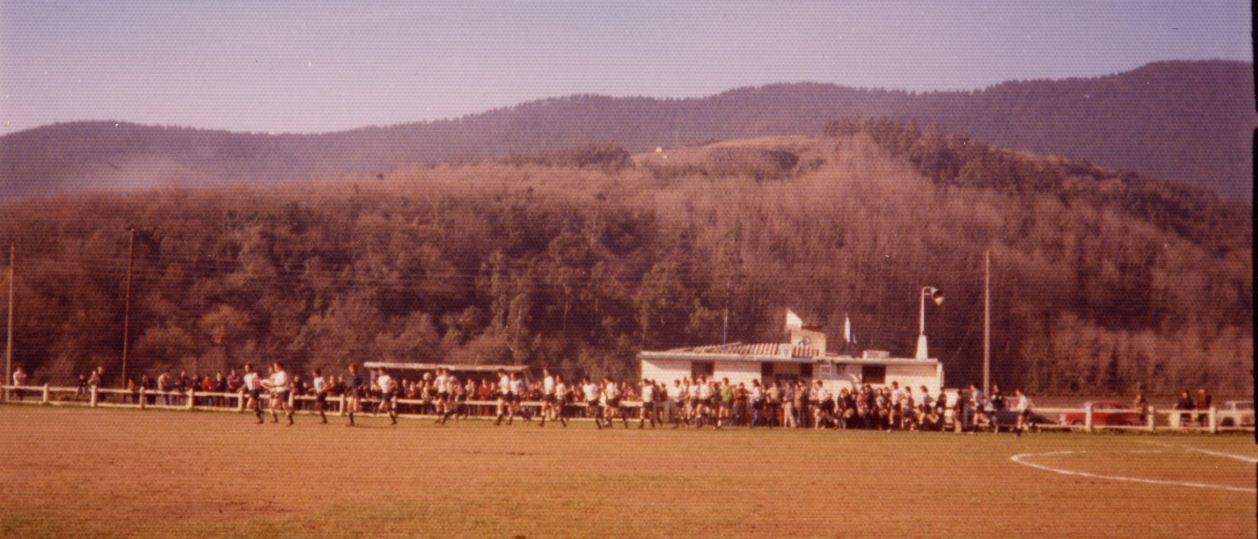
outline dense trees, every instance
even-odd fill
[[[844,316],[850,315],[861,346],[911,354],[916,334],[916,293],[924,284],[943,288],[949,300],[927,314],[932,353],[944,360],[950,385],[975,380],[981,356],[981,259],[990,248],[994,264],[994,378],[1044,391],[1171,391],[1185,384],[1207,384],[1219,391],[1252,390],[1252,208],[1196,190],[1070,161],[1015,153],[932,130],[879,120],[833,123],[828,138],[766,140],[688,148],[689,171],[666,174],[614,158],[616,150],[596,147],[593,155],[613,156],[614,167],[581,165],[591,148],[546,156],[577,160],[574,167],[536,160],[427,167],[320,183],[31,198],[3,202],[0,239],[18,243],[16,358],[40,380],[63,381],[97,363],[118,376],[128,225],[138,228],[131,365],[139,371],[169,367],[204,372],[244,362],[283,358],[301,369],[383,359],[550,365],[573,374],[633,374],[636,350],[721,341],[727,309],[730,340],[779,340],[782,308],[788,306],[829,330],[836,350]],[[771,155],[782,170],[773,182],[748,169],[703,163],[732,155]]]

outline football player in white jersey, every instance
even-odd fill
[[[581,390],[586,402],[587,407],[586,411],[587,417],[593,418],[597,427],[601,430],[602,426],[599,405],[600,395],[599,386],[587,377],[582,380]]]
[[[395,402],[396,383],[383,368],[379,369],[375,383],[381,394],[381,398],[380,403],[377,409],[377,413],[383,412],[387,412],[393,426],[397,424],[397,414]]]
[[[432,383],[434,398],[434,412],[437,417],[436,423],[441,423],[443,418],[450,395],[447,385],[447,375],[445,369],[438,368]]]
[[[506,419],[508,415],[513,415],[511,412],[511,404],[512,400],[511,389],[511,377],[502,369],[498,369],[498,376],[497,394],[498,412],[495,426],[500,425],[503,419]],[[512,421],[508,420],[508,426]]]
[[[253,411],[257,419],[258,424],[264,423],[260,402],[262,387],[261,379],[251,363],[244,364],[244,374],[242,378],[243,388],[248,397],[246,406]]]
[[[529,414],[523,403],[528,393],[528,382],[517,372],[513,372],[510,376],[511,396],[511,418],[507,419],[509,425],[514,415],[518,415],[527,422],[531,422],[531,414]]]
[[[326,398],[330,385],[326,379],[322,375],[320,369],[316,368],[313,372],[312,387],[315,393],[315,400],[316,408],[321,418],[322,424],[327,424],[327,420],[325,412]]]
[[[565,429],[567,425],[566,414],[566,406],[569,400],[569,388],[562,378],[556,376],[554,413],[557,420],[560,421]]]
[[[1026,395],[1022,388],[1015,388],[1015,402],[1013,408],[1017,415],[1015,430],[1016,435],[1020,438],[1022,433],[1029,428],[1032,404],[1030,400]]]
[[[641,398],[640,419],[638,428],[643,429],[645,422],[649,420],[650,424],[653,429],[657,427],[655,395],[656,389],[654,382],[645,378],[641,384]]]
[[[444,378],[439,380],[438,384],[438,393],[439,401],[438,412],[440,416],[437,422],[445,424],[449,418],[457,412],[457,400],[462,388],[457,379],[447,369],[443,369]]]
[[[291,389],[289,376],[280,361],[272,363],[272,372],[269,380],[263,381],[263,385],[270,391],[270,410],[274,423],[278,423],[277,409],[283,409],[289,425],[293,425],[293,412],[288,403],[288,397]]]
[[[620,406],[621,392],[616,382],[609,377],[605,377],[602,389],[603,393],[603,413],[607,426],[610,428],[614,426],[614,420],[618,418],[622,419],[623,424],[626,429],[628,428],[627,417],[623,413]]]
[[[566,428],[566,421],[559,412],[560,408],[558,386],[560,384],[553,375],[549,368],[543,368],[542,391],[543,404],[541,410],[539,427],[544,427],[548,418],[560,421]]]

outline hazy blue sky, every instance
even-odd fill
[[[901,4],[889,2],[658,2],[395,2],[65,2],[0,0],[0,133],[58,121],[104,119],[255,131],[321,131],[451,117],[543,97],[583,93],[684,97],[708,95],[736,87],[777,82],[810,81],[916,90],[976,88],[1011,79],[1093,76],[1127,70],[1155,60],[1220,58],[1251,61],[1249,2],[985,2]]]

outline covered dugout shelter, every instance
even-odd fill
[[[789,343],[736,343],[687,347],[658,351],[642,351],[638,355],[642,377],[665,383],[687,377],[728,378],[731,383],[771,382],[780,380],[791,381],[798,379],[819,380],[832,391],[855,388],[865,384],[878,389],[897,381],[901,387],[911,386],[915,389],[925,385],[931,394],[938,394],[944,383],[943,365],[935,358],[920,359],[892,357],[885,351],[866,350],[858,356],[827,353],[824,332],[809,328],[796,328],[789,331]]]

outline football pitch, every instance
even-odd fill
[[[592,423],[501,426],[480,419],[438,426],[427,420],[404,420],[394,428],[383,418],[364,417],[355,429],[336,416],[326,426],[309,416],[298,416],[296,425],[255,424],[249,415],[163,411],[55,409],[0,405],[0,536],[458,536],[491,537],[548,536],[911,536],[1011,537],[1016,536],[1141,536],[1254,537],[1256,448],[1252,436],[1035,433],[1017,439],[1013,435],[852,431],[636,429],[596,430]]]

